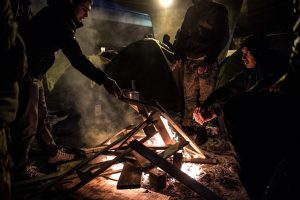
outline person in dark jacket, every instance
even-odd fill
[[[11,199],[11,176],[12,160],[8,148],[9,144],[10,132],[9,128],[16,116],[18,104],[18,96],[19,92],[18,87],[18,80],[21,78],[25,71],[26,65],[25,47],[17,31],[17,26],[14,20],[13,14],[9,0],[4,0],[0,2],[0,41],[1,39],[0,46],[1,63],[0,72],[0,199],[7,200]]]
[[[294,150],[297,145],[291,143],[296,140],[292,125],[296,124],[297,120],[293,117],[289,117],[291,111],[298,113],[299,109],[298,99],[294,96],[297,92],[294,89],[292,94],[285,95],[269,92],[269,88],[288,70],[288,59],[281,60],[281,56],[272,51],[261,51],[263,42],[258,42],[255,46],[255,41],[246,40],[243,46],[251,51],[246,51],[243,47],[243,59],[247,68],[252,63],[256,62],[255,69],[252,73],[245,69],[222,87],[216,90],[207,100],[206,104],[193,114],[197,122],[202,123],[209,121],[211,117],[203,116],[204,109],[219,114],[217,105],[221,104],[222,110],[224,114],[224,119],[229,136],[230,141],[234,148],[239,165],[238,173],[243,184],[251,199],[263,199],[267,200],[280,199],[290,199],[291,182],[288,173],[292,174],[287,166],[292,159],[289,160],[291,154],[290,149]],[[289,88],[299,88],[299,85],[289,84]],[[299,60],[299,52],[291,58]],[[297,76],[299,81],[299,73],[292,72],[293,76]],[[298,67],[300,65],[295,61],[294,66]]]
[[[175,61],[173,64],[172,69],[176,69],[178,67],[183,67],[184,73],[183,88],[185,105],[184,114],[182,121],[182,127],[188,134],[193,135],[195,132],[193,128],[193,111],[198,103],[202,103],[214,89],[218,70],[218,56],[227,43],[229,38],[228,17],[228,11],[226,7],[210,0],[193,0],[194,5],[188,8],[186,13],[177,38],[174,52]]]
[[[72,160],[75,155],[66,153],[59,149],[52,137],[47,119],[47,109],[42,81],[42,77],[52,65],[55,59],[55,52],[61,50],[75,68],[83,74],[100,85],[104,85],[105,89],[113,95],[120,97],[122,93],[116,82],[105,73],[93,65],[82,52],[80,47],[74,36],[77,28],[82,26],[82,20],[87,17],[92,5],[92,0],[48,0],[48,5],[41,10],[31,19],[27,28],[23,35],[27,49],[28,63],[28,70],[26,75],[20,82],[20,104],[14,126],[14,135],[13,139],[14,147],[14,160],[17,170],[24,173],[25,176],[32,177],[44,175],[38,171],[35,166],[31,164],[28,158],[28,154],[33,138],[35,137],[40,147],[48,156],[48,163],[53,164],[62,161]]]
[[[268,49],[266,41],[262,35],[254,35],[249,37],[241,44],[242,58],[245,67],[238,73],[227,83],[223,86],[214,91],[201,105],[194,110],[193,116],[196,121],[200,124],[204,124],[212,119],[217,116],[220,112],[220,108],[234,97],[242,93],[249,92],[255,92],[260,91],[267,90],[287,71],[287,67],[286,67],[288,63],[283,60],[285,59],[280,59],[280,54],[270,49]],[[204,114],[208,115],[206,117],[202,116]],[[213,113],[216,111],[218,113]]]

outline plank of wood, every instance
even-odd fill
[[[37,184],[40,185],[47,181],[51,180],[58,177],[62,175],[65,171],[61,171],[59,172],[53,173],[40,177],[30,179],[13,183],[12,187],[13,187],[15,191],[25,190],[30,189],[30,187],[34,188],[35,189],[37,188]],[[106,170],[105,172],[98,176],[102,176],[102,177],[118,173],[119,173],[123,170]],[[74,179],[78,178],[78,175],[74,174],[71,175],[64,179],[62,180],[67,180]]]
[[[155,105],[152,105],[148,103],[131,99],[129,99],[125,97],[122,97],[119,99],[127,103],[132,106],[134,105],[139,107],[140,111],[142,109],[148,110],[155,111],[155,115],[158,115],[164,117],[168,122],[177,132],[180,135],[187,141],[188,141],[191,147],[192,148],[198,153],[201,158],[205,158],[206,157],[203,152],[194,141],[190,138],[188,136],[174,121],[168,114],[160,104],[157,101]]]
[[[155,125],[151,125],[146,127],[142,130],[144,131],[146,135],[155,135],[153,134],[157,133],[157,131],[154,126]]]
[[[142,129],[150,123],[148,118],[147,120],[146,120],[142,122],[125,135],[123,137],[119,138],[94,155],[80,162],[79,164],[72,168],[68,170],[60,176],[56,177],[55,179],[50,181],[46,184],[37,189],[35,193],[31,194],[29,198],[32,198],[38,195],[55,184],[59,181],[67,177],[72,174],[79,169],[84,166],[107,150],[124,140],[125,138],[130,137],[140,130]],[[114,159],[115,161],[116,162],[122,159],[132,150],[127,150],[122,154],[118,156]],[[112,165],[105,165],[105,166],[102,170],[98,169],[96,174],[99,175],[105,171],[105,170],[111,166]],[[82,181],[82,184],[78,184],[78,186],[75,187],[71,189],[76,190],[76,187],[78,187],[79,188],[83,186],[80,186],[85,184],[89,181]],[[143,141],[144,139],[144,142],[150,138],[148,137],[145,138],[141,140]],[[88,179],[90,180],[94,177],[92,177]],[[69,191],[65,192],[68,193]],[[63,196],[64,194],[60,195]],[[57,197],[60,198],[60,197],[61,196]]]
[[[141,186],[142,170],[134,166],[128,162],[125,162],[124,165],[123,169],[118,181],[117,185],[117,189],[131,189],[140,188]]]
[[[146,159],[138,153],[136,151],[132,151],[131,154],[135,157],[137,162],[136,162],[140,168],[146,168],[150,166],[151,164],[151,162],[150,161]]]
[[[173,155],[173,165],[177,167],[179,169],[181,169],[182,164],[183,160],[183,157],[182,153],[177,153]]]
[[[154,164],[159,167],[166,172],[186,186],[198,194],[202,195],[202,196],[208,200],[221,200],[222,198],[209,189],[204,186],[186,174],[166,160],[162,158],[154,152],[149,149],[137,140],[133,140],[129,145],[129,147],[136,151],[149,160]]]
[[[95,153],[100,151],[105,148],[105,147],[109,145],[110,144],[106,144],[110,141],[110,142],[114,142],[116,140],[121,137],[124,137],[128,131],[134,128],[135,127],[129,126],[125,128],[108,138],[100,144],[94,147],[86,148],[85,147],[79,149],[86,153]],[[112,150],[115,147],[111,147]]]
[[[159,114],[158,114],[154,116],[155,118],[155,122],[156,120],[155,126],[158,131],[158,132],[160,135],[165,144],[165,145],[169,145],[174,144],[174,142],[171,138],[166,128],[161,119]]]
[[[150,170],[149,171],[149,179],[150,187],[155,191],[159,191],[165,188],[166,186],[167,179],[166,177],[166,173],[163,171],[156,169],[158,168],[154,168]]]
[[[212,164],[214,165],[219,163],[219,161],[215,158],[203,158],[205,159],[201,158],[184,158],[183,161],[184,162],[196,163],[205,164]]]
[[[131,152],[132,152],[132,149],[129,148],[121,154],[119,155],[109,162],[108,163],[104,163],[99,169],[94,172],[88,177],[87,176],[85,180],[83,180],[69,189],[61,193],[55,198],[54,199],[56,200],[61,199],[65,199],[65,197],[73,193],[81,188],[89,182],[101,174],[111,166],[116,163],[123,159],[123,158]],[[146,142],[148,139],[152,137],[153,136],[147,136],[141,140],[139,141],[142,143]],[[140,127],[135,127],[139,129],[138,130],[143,126],[138,126]]]
[[[191,147],[198,153],[201,158],[205,158],[206,157],[202,151],[192,139],[178,126],[168,114],[164,112],[165,113],[161,113],[161,114],[169,123],[177,132],[180,135],[187,141],[188,141]]]
[[[189,144],[189,142],[185,141],[180,143],[176,143],[172,145],[170,145],[162,154],[158,154],[160,155],[165,159],[169,158],[171,156],[187,145]]]

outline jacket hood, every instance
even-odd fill
[[[79,28],[83,26],[83,23],[78,21],[75,16],[73,11],[73,7],[72,2],[71,0],[47,0],[47,4],[51,7],[53,7],[58,11],[64,14],[65,15],[71,16],[71,17],[75,24],[76,28]]]

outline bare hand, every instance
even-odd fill
[[[111,77],[107,77],[107,78],[103,84],[103,85],[108,92],[113,95],[119,98],[123,97],[122,96],[122,91],[115,80],[110,78]]]
[[[174,60],[176,61],[172,63],[171,67],[171,71],[174,71],[175,69],[180,67],[182,63],[182,60],[180,59],[178,60]]]
[[[213,111],[210,116],[210,117],[207,118],[203,117],[203,116],[201,112],[201,107],[196,107],[193,113],[193,119],[198,123],[201,125],[203,125],[208,122],[215,118],[216,116],[217,118],[217,116]]]
[[[198,75],[203,75],[208,72],[208,67],[206,66],[200,66],[202,67],[198,67],[197,71]]]

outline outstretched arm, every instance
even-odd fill
[[[100,85],[103,84],[106,90],[113,95],[118,96],[116,97],[121,97],[122,93],[122,92],[116,81],[110,78],[108,75],[98,68],[94,66],[94,64],[90,61],[87,58],[82,52],[80,47],[77,41],[73,38],[69,38],[64,44],[62,50],[73,66],[83,74]]]

